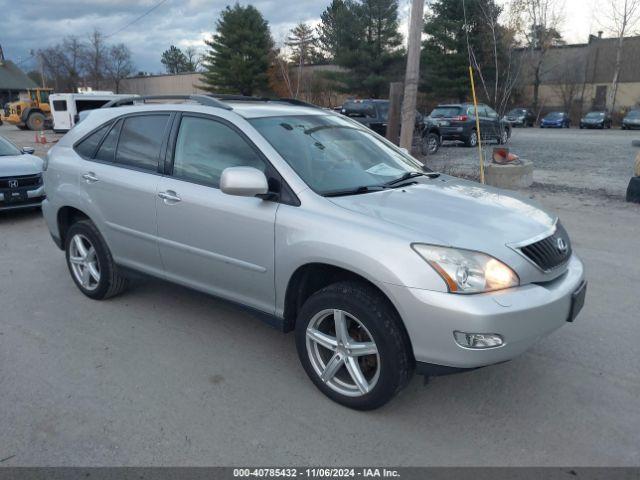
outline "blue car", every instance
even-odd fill
[[[564,112],[556,112],[551,112],[544,117],[540,123],[540,128],[570,128],[571,124],[571,121],[568,114]]]

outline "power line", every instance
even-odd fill
[[[104,36],[105,39],[113,36],[119,33],[138,21],[148,15],[152,12],[158,8],[163,4],[167,2],[167,0],[162,0],[139,16],[119,29],[109,34]]]

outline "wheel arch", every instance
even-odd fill
[[[89,216],[84,211],[72,206],[63,206],[56,212],[56,219],[61,248],[63,249],[66,241],[66,234],[71,226],[78,221],[83,220],[91,220]]]
[[[297,315],[305,301],[316,292],[329,285],[342,281],[352,281],[364,284],[379,293],[393,310],[400,320],[400,326],[409,346],[411,345],[410,338],[398,310],[390,297],[376,283],[362,275],[351,270],[328,263],[313,262],[299,266],[290,277],[286,289],[284,301],[284,321],[283,328],[284,332],[292,331],[295,327]]]

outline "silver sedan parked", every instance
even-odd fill
[[[572,252],[569,236],[556,216],[523,197],[425,169],[412,157],[356,121],[294,101],[193,96],[194,104],[137,105],[96,110],[50,150],[44,176],[47,194],[42,210],[53,238],[65,252],[69,271],[80,292],[98,301],[121,292],[127,284],[126,270],[136,270],[218,296],[248,309],[284,331],[294,331],[301,364],[312,381],[327,397],[354,409],[372,409],[384,404],[406,385],[414,371],[432,376],[504,362],[522,353],[541,338],[575,318],[584,303],[586,285],[581,261]]]
[[[21,149],[5,138],[0,136],[0,211],[26,208],[39,207],[44,199],[44,192],[42,176],[43,161],[38,157],[33,155],[34,149],[27,147]]]

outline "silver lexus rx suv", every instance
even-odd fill
[[[513,194],[427,170],[412,157],[358,123],[336,113],[293,101],[191,96],[181,102],[158,103],[137,99],[134,105],[95,110],[51,149],[46,160],[44,215],[54,241],[65,253],[70,275],[81,292],[98,301],[118,294],[126,287],[128,270],[138,271],[208,293],[243,306],[285,332],[294,331],[299,358],[310,379],[327,397],[354,409],[371,409],[383,405],[408,383],[414,371],[428,375],[451,373],[506,361],[522,353],[542,337],[575,318],[584,303],[586,288],[582,263],[572,251],[568,235],[556,216]]]

